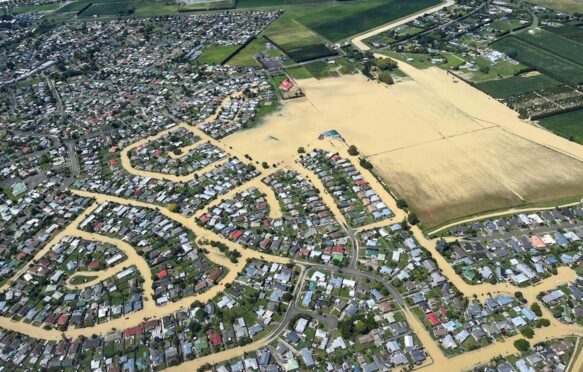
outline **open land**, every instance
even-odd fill
[[[260,159],[284,160],[294,149],[307,143],[315,144],[313,139],[323,132],[332,129],[338,130],[348,143],[355,144],[374,165],[377,172],[398,195],[406,199],[427,225],[432,226],[470,214],[526,204],[576,197],[582,193],[583,174],[580,170],[583,151],[577,145],[556,137],[521,121],[513,111],[475,89],[453,79],[438,69],[418,70],[402,65],[403,70],[413,79],[388,87],[377,84],[357,75],[323,80],[301,80],[300,84],[307,98],[284,104],[283,108],[258,128],[237,133],[226,139],[227,143]]]

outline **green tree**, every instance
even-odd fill
[[[419,221],[417,215],[412,212],[411,211],[408,215],[408,223],[411,225],[416,225]]]
[[[375,61],[375,65],[379,70],[383,71],[390,70],[388,71],[395,69],[397,66],[397,62],[389,58],[380,58]]]
[[[530,308],[538,317],[542,316],[542,311],[538,302],[533,302],[530,307]]]
[[[523,339],[519,339],[515,341],[514,340],[514,345],[518,351],[524,352],[526,351],[530,348],[530,344],[527,340]]]
[[[379,75],[378,80],[386,84],[390,85],[394,84],[394,81],[391,75],[388,71],[382,71]]]
[[[350,145],[349,149],[348,150],[349,155],[354,156],[358,155],[360,153],[355,145]]]
[[[528,327],[525,327],[521,329],[520,332],[522,335],[529,339],[533,338],[534,334],[534,330],[532,328]]]

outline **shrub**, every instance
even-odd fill
[[[520,332],[521,334],[529,339],[533,338],[534,334],[534,330],[532,328],[528,327],[525,327],[520,330]]]
[[[530,348],[530,344],[527,340],[523,339],[519,339],[515,341],[514,340],[514,345],[518,351],[524,352],[526,351]]]
[[[394,84],[394,81],[391,75],[388,71],[384,71],[379,74],[379,81],[380,81],[386,84],[390,85]]]

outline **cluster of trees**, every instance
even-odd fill
[[[215,241],[210,241],[210,245],[218,249],[230,259],[232,263],[237,263],[239,259],[241,256],[240,252],[236,250],[229,250],[228,246],[225,244],[221,242]]]
[[[365,316],[363,315],[358,315],[351,318],[347,318],[342,320],[338,323],[338,329],[340,330],[342,337],[349,340],[354,338],[355,335],[362,335],[368,333],[379,326],[372,315]]]

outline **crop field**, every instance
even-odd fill
[[[349,37],[392,21],[407,15],[417,12],[434,5],[439,4],[439,0],[410,0],[406,1],[392,0],[385,0],[365,1],[361,1],[341,2],[323,10],[306,15],[298,19],[299,22],[305,25],[329,40],[335,42]]]
[[[57,13],[78,12],[88,5],[94,1],[86,0],[80,0],[78,1],[72,2],[64,6],[57,10]]]
[[[334,0],[237,0],[236,8],[244,8],[267,7],[277,7],[287,5],[315,4],[322,3],[330,3]]]
[[[583,144],[583,109],[576,111],[570,112],[544,119],[539,121],[539,124],[556,134],[569,139],[578,143]]]
[[[13,14],[19,14],[29,12],[39,12],[52,11],[57,9],[60,5],[61,4],[55,3],[51,3],[47,4],[33,5],[18,6],[13,8],[12,11]]]
[[[583,45],[569,39],[544,30],[539,30],[533,33],[520,33],[516,35],[516,37],[526,42],[546,50],[574,63],[581,65],[583,62]]]
[[[555,87],[545,89],[538,91],[532,91],[508,97],[503,100],[507,105],[517,111],[524,117],[535,119],[552,116],[559,113],[576,109],[583,108],[583,93],[570,87],[564,85],[560,85]]]
[[[561,83],[545,75],[540,74],[535,76],[521,76],[495,80],[480,82],[476,85],[478,88],[494,98],[504,98],[512,96],[555,87],[561,84]]]
[[[553,9],[566,12],[568,13],[583,12],[583,3],[579,0],[530,0],[530,2],[536,4],[544,6]]]
[[[583,49],[583,45],[579,44],[558,36],[551,33],[545,32],[545,36],[537,37],[525,34],[519,38],[514,36],[506,37],[497,41],[492,44],[494,48],[507,54],[525,65],[533,67],[546,74],[563,82],[576,84],[583,81]],[[547,34],[553,35],[550,38]],[[581,59],[577,59],[580,55]]]
[[[329,48],[323,44],[314,44],[310,45],[299,46],[292,48],[284,48],[285,53],[296,62],[302,62],[314,59],[319,58],[327,57],[337,55],[337,53]]]
[[[325,45],[320,37],[312,31],[303,25],[297,22],[296,18],[316,9],[322,9],[323,5],[308,5],[304,6],[287,8],[282,16],[268,27],[263,33],[266,36],[276,44],[287,55],[296,61],[302,61],[336,54]]]
[[[104,15],[127,15],[129,11],[133,11],[133,5],[128,2],[109,2],[105,3],[94,3],[88,8],[79,15],[85,17],[90,17],[95,15],[99,16]]]
[[[574,41],[579,43],[583,43],[583,30],[582,28],[569,25],[565,25],[560,27],[547,27],[544,29],[555,34]]]

